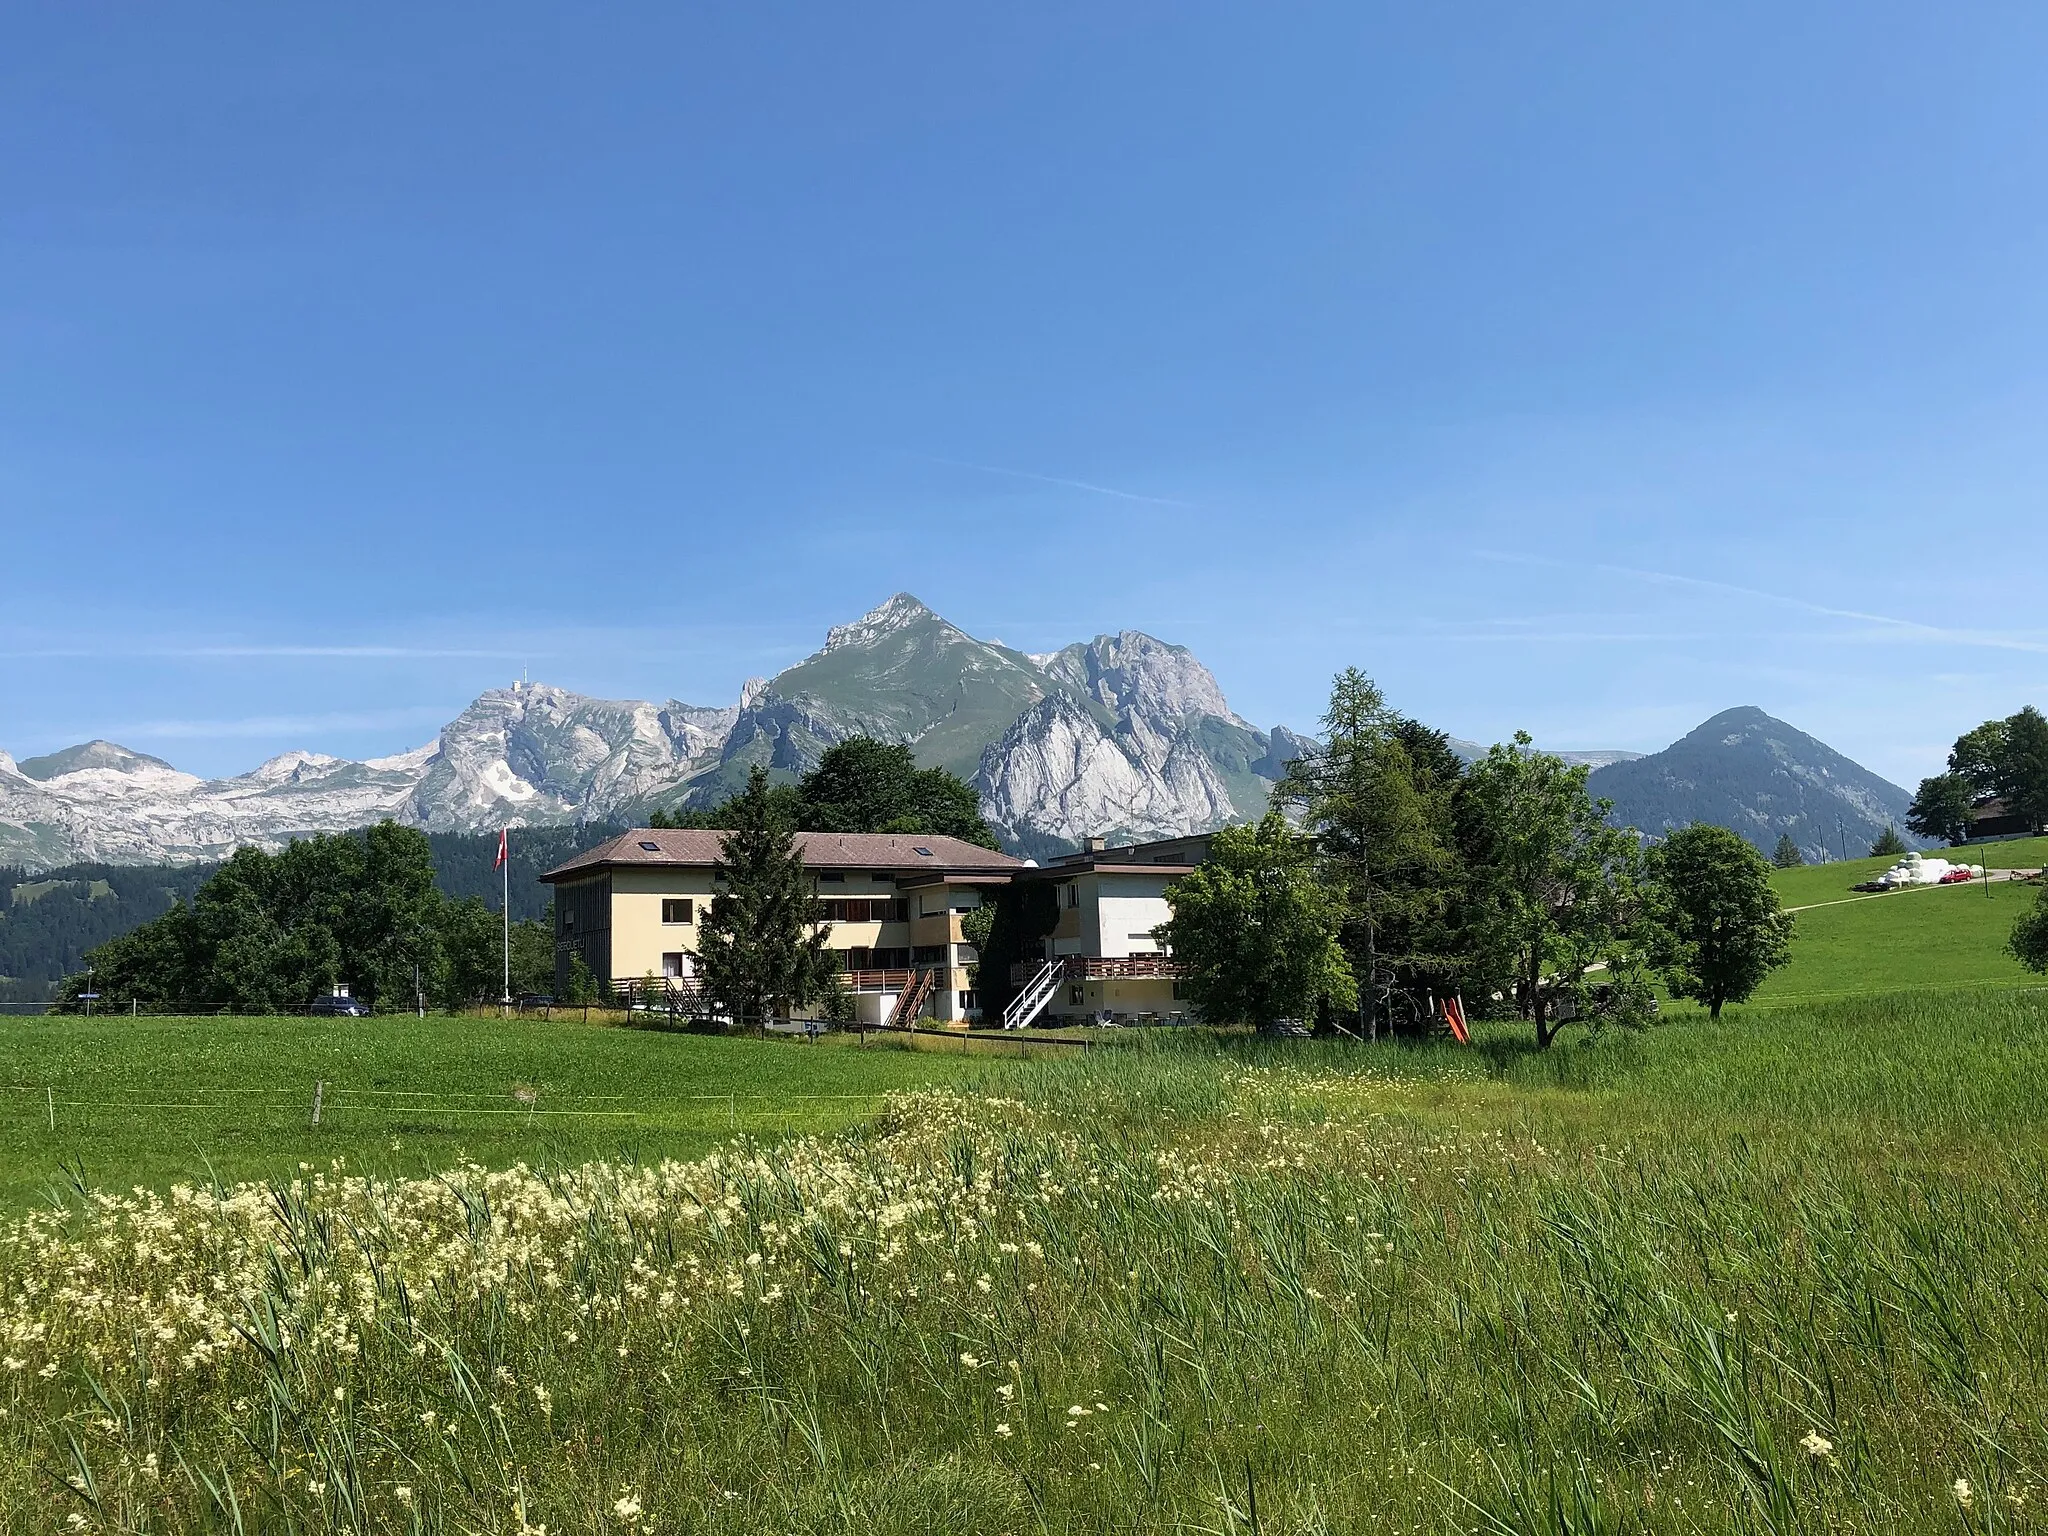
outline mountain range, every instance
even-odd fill
[[[217,859],[241,844],[276,846],[296,835],[356,829],[387,817],[437,833],[637,821],[652,809],[712,805],[738,786],[755,763],[788,777],[806,771],[831,744],[859,734],[910,744],[921,763],[952,769],[976,788],[986,817],[1009,849],[1032,858],[1070,849],[1089,834],[1120,841],[1182,835],[1257,815],[1304,739],[1282,727],[1262,731],[1232,711],[1214,677],[1188,649],[1130,630],[1036,655],[972,637],[903,593],[852,623],[831,628],[822,649],[771,679],[750,679],[733,705],[596,699],[544,684],[521,683],[483,693],[423,747],[368,762],[290,751],[240,776],[206,781],[153,757],[101,740],[17,762],[0,751],[0,864],[36,870],[90,860],[124,865]],[[1658,755],[1609,751],[1560,754],[1593,767],[1593,788],[1616,801],[1616,818],[1653,834],[1696,818],[1723,822],[1768,849],[1786,829],[1814,855],[1839,819],[1853,844],[1902,819],[1907,795],[1791,727],[1753,709],[1726,712]],[[1483,755],[1477,743],[1453,743],[1467,757]]]
[[[1131,630],[1035,656],[971,636],[903,593],[854,622],[832,628],[822,649],[772,679],[748,681],[736,703],[721,707],[596,699],[540,683],[486,691],[427,744],[406,754],[360,762],[307,752],[285,753],[238,777],[204,781],[156,758],[101,740],[17,763],[0,752],[0,863],[38,870],[81,860],[147,864],[217,858],[243,842],[274,846],[295,835],[360,827],[386,817],[437,832],[634,820],[652,808],[709,805],[733,791],[757,762],[785,776],[803,773],[833,743],[861,734],[912,745],[920,762],[956,771],[978,789],[988,820],[1009,847],[1031,856],[1073,847],[1086,834],[1121,840],[1180,835],[1256,814],[1302,740],[1283,728],[1263,732],[1233,713],[1211,673],[1186,649]]]

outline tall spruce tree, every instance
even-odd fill
[[[1888,825],[1870,847],[1870,856],[1898,858],[1908,852],[1907,846],[1895,827]]]
[[[721,857],[713,872],[717,891],[700,926],[699,963],[705,991],[740,1025],[757,1024],[828,997],[834,985],[834,960],[825,947],[827,934],[811,876],[804,865],[792,828],[762,767],[751,769],[746,789],[727,803],[732,826],[721,842]]]
[[[1802,866],[1805,862],[1803,853],[1789,832],[1781,834],[1772,858],[1773,865],[1780,869],[1788,869]]]

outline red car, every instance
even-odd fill
[[[1943,884],[1963,883],[1976,878],[1967,868],[1956,868],[1949,871],[1941,877],[1938,883]]]

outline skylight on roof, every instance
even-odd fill
[[[640,840],[639,847],[643,850],[654,852],[660,852],[660,847],[657,842],[648,840]]]
[[[913,853],[920,856],[927,857],[934,857],[931,848],[918,846],[913,848]]]

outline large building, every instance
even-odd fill
[[[966,1025],[982,1013],[969,968],[981,959],[961,930],[962,916],[1012,885],[1050,885],[1055,918],[1037,953],[1011,969],[1022,1005],[1013,1003],[1009,1022],[1030,1022],[1045,1014],[1068,1020],[1164,1021],[1179,1015],[1174,966],[1153,933],[1170,916],[1165,889],[1207,857],[1207,835],[1112,848],[1090,838],[1082,851],[1040,866],[950,837],[800,832],[795,836],[829,924],[827,938],[862,1021],[874,1026],[889,1018],[906,991],[916,993],[905,1008],[947,1024]],[[540,877],[555,887],[557,989],[564,991],[575,956],[595,978],[618,986],[656,977],[686,984],[695,975],[699,925],[716,891],[713,876],[724,834],[719,831],[640,829],[617,836]]]
[[[1109,848],[1099,839],[1089,838],[1081,851],[1019,874],[1018,879],[1051,882],[1055,891],[1058,921],[1044,943],[1043,960],[1013,967],[1013,983],[1027,990],[1043,976],[1044,1010],[1061,1019],[1165,1021],[1182,1013],[1175,982],[1177,970],[1153,934],[1171,915],[1164,893],[1172,881],[1190,872],[1208,856],[1209,836],[1203,835]]]
[[[961,915],[1030,866],[1016,858],[949,837],[801,832],[795,835],[803,861],[813,874],[829,926],[827,944],[837,954],[864,1023],[881,1023],[920,970],[932,972],[925,1010],[941,1022],[963,1023],[980,1012],[966,968],[979,958],[961,932]],[[572,956],[580,956],[593,977],[620,983],[651,977],[686,980],[694,976],[699,924],[715,892],[713,874],[724,834],[719,831],[640,829],[617,836],[541,876],[555,888],[557,988],[565,989]]]

